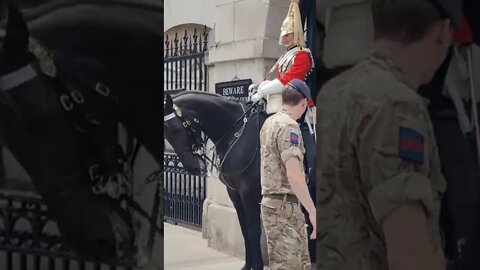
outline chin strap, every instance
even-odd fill
[[[315,117],[315,107],[308,107],[306,113],[305,118],[305,122],[306,122],[310,132],[314,137],[316,143],[316,127],[315,122],[316,124]]]

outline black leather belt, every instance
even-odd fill
[[[295,195],[289,194],[268,194],[270,195],[265,195],[262,197],[274,199],[291,202],[292,203],[297,203],[299,202],[297,197]]]

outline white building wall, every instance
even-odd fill
[[[180,25],[189,23],[194,24],[207,25],[208,28],[213,28],[214,23],[214,19],[212,15],[214,7],[214,0],[164,0],[164,30],[167,31],[171,28]]]

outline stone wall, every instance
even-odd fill
[[[164,0],[164,31],[168,31],[173,27],[185,24],[196,24],[205,25],[210,28],[214,27],[213,26],[213,16],[214,0]]]
[[[213,14],[214,26],[209,35],[209,47],[207,61],[209,68],[209,92],[215,92],[215,83],[229,81],[236,77],[240,79],[251,79],[255,83],[261,82],[268,71],[284,50],[278,43],[281,24],[285,18],[290,2],[289,0],[215,0]],[[226,191],[226,187],[218,179],[215,171],[207,180],[207,198],[204,203],[203,222],[203,237],[207,239],[209,247],[239,257],[244,258],[244,243],[236,213]]]

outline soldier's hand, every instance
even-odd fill
[[[314,213],[309,213],[309,218],[313,228],[312,232],[310,236],[310,239],[314,240],[315,238],[316,240],[316,233],[317,235],[316,226],[316,212],[312,212]]]
[[[262,93],[258,92],[256,94],[252,96],[251,101],[255,103],[256,102],[260,100],[262,97],[263,99],[263,97]]]

